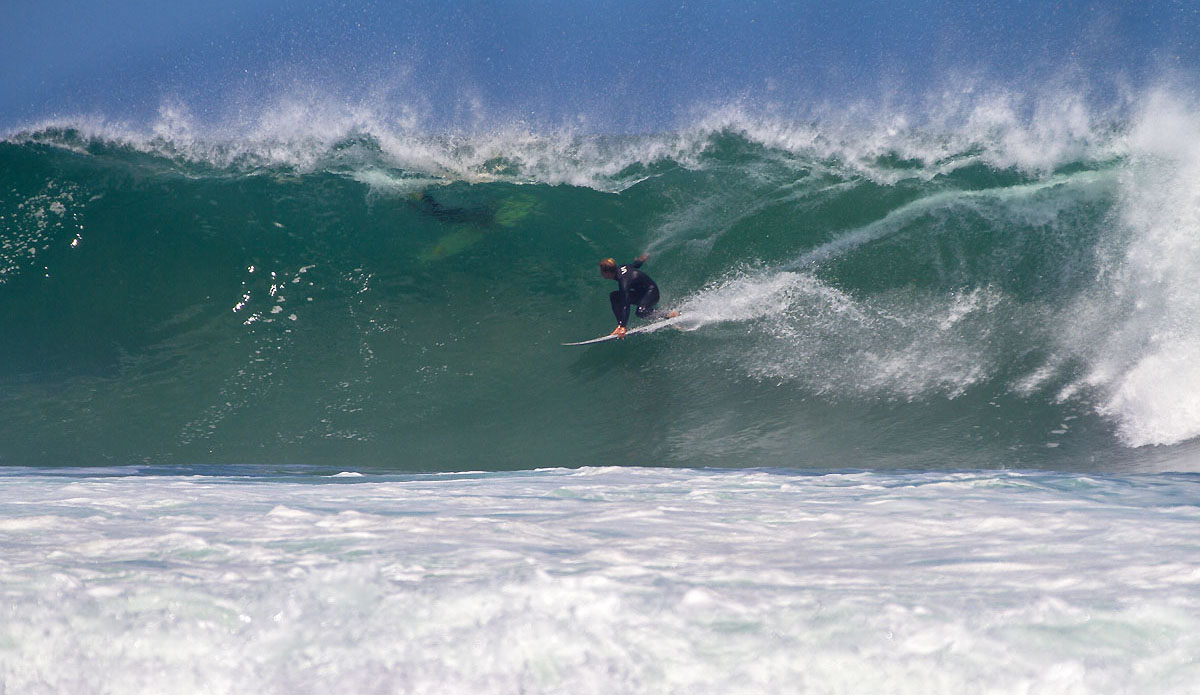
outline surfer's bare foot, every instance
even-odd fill
[[[620,339],[624,339],[627,330],[625,326],[618,326],[610,335],[615,335]]]
[[[666,318],[674,318],[679,316],[681,312],[677,311],[671,311],[671,312],[667,314]]]

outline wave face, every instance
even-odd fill
[[[358,117],[310,124],[303,113],[235,135],[201,131],[169,109],[145,132],[82,120],[48,124],[10,135],[0,146],[0,462],[23,465],[268,462],[410,471],[525,468],[606,464],[902,468],[1020,466],[1060,469],[1190,468],[1200,430],[1200,146],[1200,108],[1160,91],[1145,96],[1120,119],[1100,117],[1070,98],[1024,112],[999,99],[930,125],[847,126],[721,112],[669,133],[609,136],[504,129],[469,135],[430,135]],[[559,345],[607,333],[614,325],[597,259],[629,260],[645,250],[666,305],[684,312],[683,327],[585,349]]]

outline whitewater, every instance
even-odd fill
[[[426,693],[465,692],[852,693],[1040,693],[1197,692],[1200,547],[1195,541],[1200,483],[1194,475],[1090,476],[1043,473],[908,473],[596,468],[404,476],[279,470],[192,471],[185,475],[134,469],[6,471],[0,493],[4,619],[0,634],[0,677],[10,693]]]

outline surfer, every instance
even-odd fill
[[[603,278],[617,280],[618,290],[609,294],[613,313],[618,321],[618,325],[611,334],[623,339],[625,335],[631,305],[636,305],[636,315],[641,318],[650,318],[660,314],[653,309],[659,300],[659,290],[655,282],[645,273],[638,269],[648,258],[650,254],[643,254],[629,264],[618,267],[613,257],[600,261],[600,271]],[[677,316],[679,312],[671,312],[666,318]]]

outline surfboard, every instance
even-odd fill
[[[656,321],[627,330],[626,337],[637,334],[651,332],[677,323],[681,321],[683,317],[679,315],[673,317]],[[588,345],[600,343],[618,339],[617,335],[610,334],[588,340],[575,342],[561,343],[565,346],[575,346]]]

